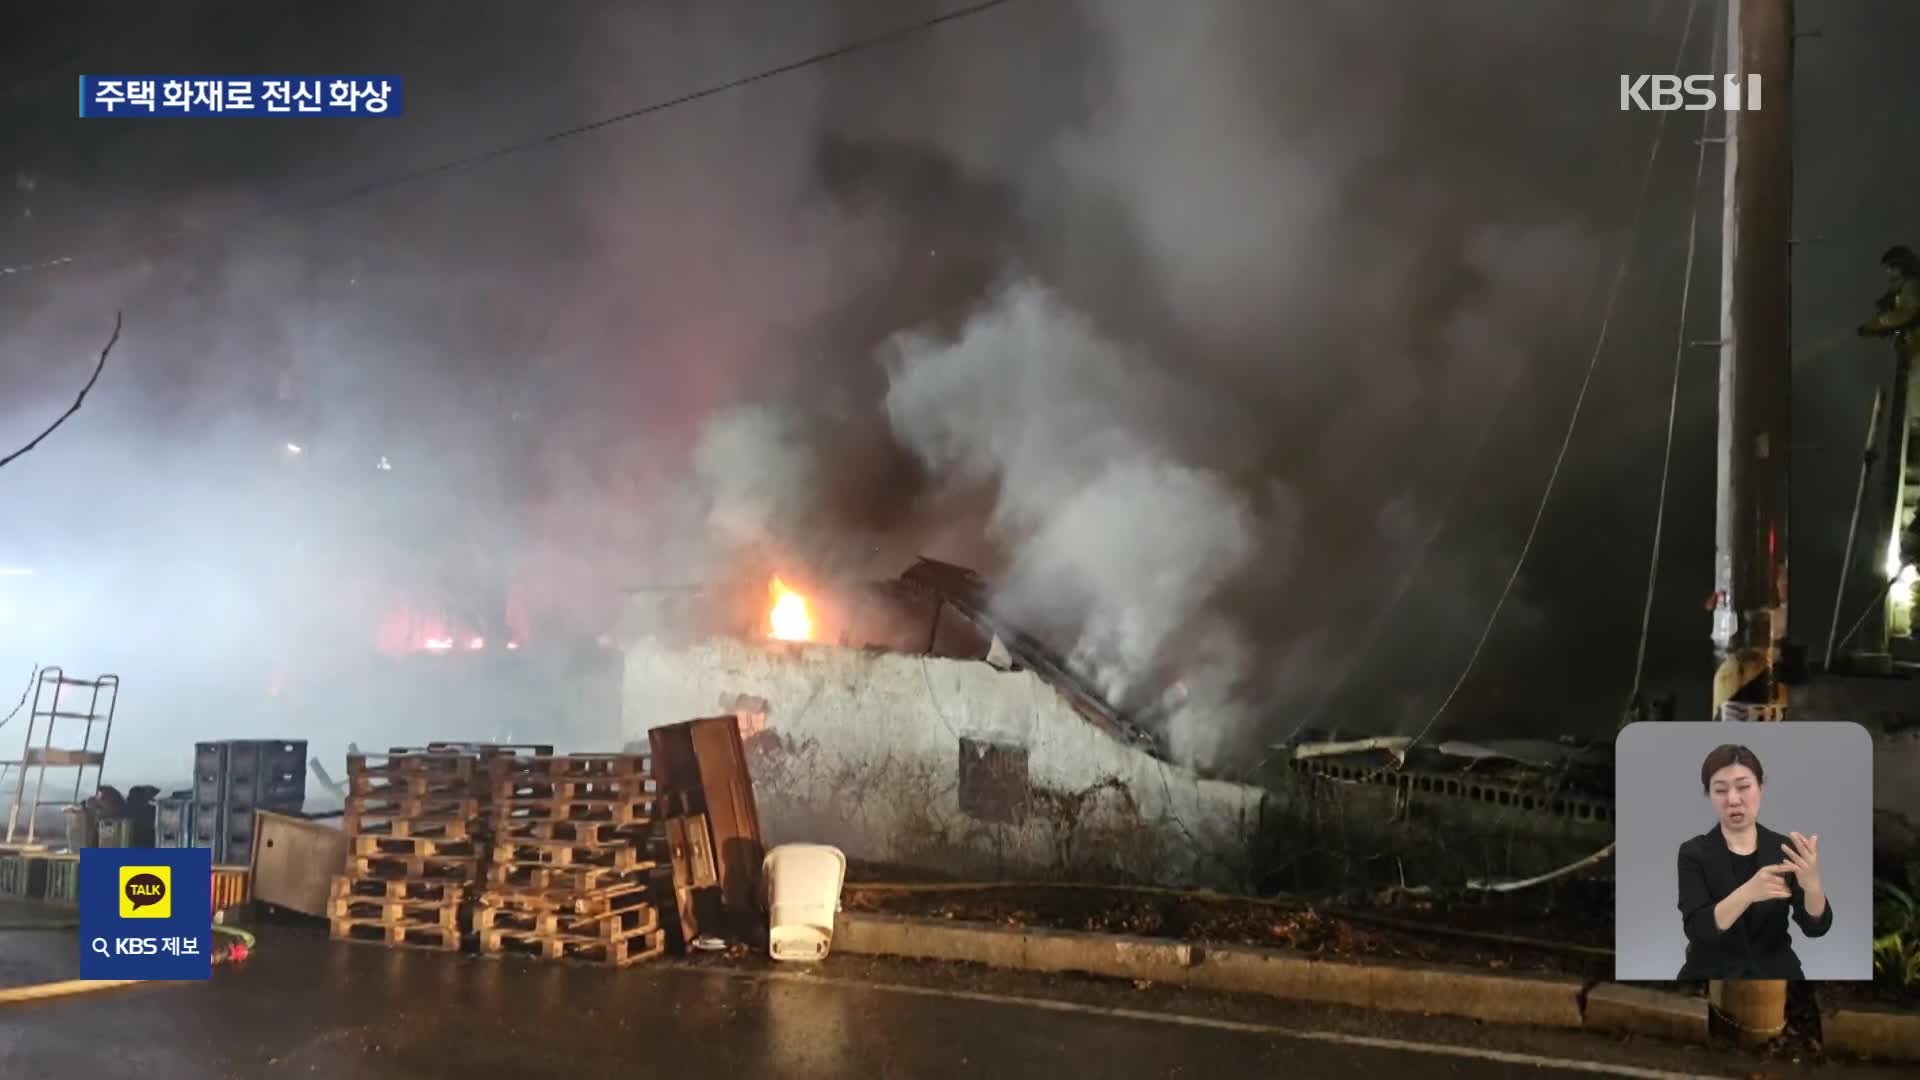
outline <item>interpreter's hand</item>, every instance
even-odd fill
[[[1789,834],[1791,843],[1781,845],[1787,861],[1803,890],[1817,890],[1820,884],[1820,873],[1817,846],[1817,835],[1807,836],[1794,832]]]
[[[1750,903],[1771,900],[1782,900],[1791,898],[1791,890],[1785,879],[1793,870],[1791,865],[1785,862],[1762,867],[1741,887]]]

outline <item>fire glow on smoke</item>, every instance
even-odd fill
[[[789,588],[777,575],[772,580],[770,588],[773,598],[770,614],[771,637],[776,640],[807,641],[812,637],[812,622],[805,597]]]

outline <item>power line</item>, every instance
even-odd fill
[[[1363,634],[1362,642],[1331,687],[1321,692],[1280,745],[1290,745],[1306,730],[1316,725],[1326,707],[1351,680],[1353,673],[1369,658],[1384,636],[1391,617],[1405,600],[1478,468],[1482,456],[1491,442],[1495,421],[1503,414],[1519,381],[1520,372],[1517,368],[1502,386],[1463,468],[1385,605],[1379,608]],[[1648,9],[1648,33],[1657,26],[1664,0],[1653,0]],[[1585,296],[1578,318],[1583,322],[1589,307],[1602,291],[1597,288]],[[1336,720],[1326,737],[1336,740],[1345,721]]]
[[[116,318],[111,336],[101,351],[96,366],[67,409],[30,441],[18,449],[0,458],[0,467],[4,467],[31,451],[81,409],[87,396],[97,383],[102,373],[109,354],[119,338],[122,328],[122,314],[116,311]]]
[[[1709,112],[1702,112],[1692,202],[1689,220],[1688,239],[1674,348],[1669,404],[1646,591],[1629,695],[1629,702],[1640,694],[1658,577],[1683,362],[1688,345],[1687,337],[1691,287],[1696,259],[1702,183],[1708,142]],[[1721,33],[1717,31],[1710,70],[1717,73],[1720,69],[1723,43]]]
[[[554,132],[459,159],[455,159],[362,185],[308,208],[329,209],[378,192],[442,174],[460,171],[620,124],[891,43],[1003,6],[1012,0],[986,0],[849,43],[811,56],[723,83]]]
[[[1439,706],[1406,747],[1407,753],[1420,743],[1448,709],[1472,673],[1513,590],[1533,546],[1578,425],[1584,403],[1606,343],[1619,295],[1629,270],[1654,170],[1664,138],[1668,112],[1661,112],[1636,198],[1627,238],[1610,287],[1602,319],[1569,420],[1544,489],[1519,554],[1474,647],[1458,678]],[[1698,0],[1689,0],[1685,27],[1671,69],[1678,72],[1697,16]]]
[[[1505,383],[1459,475],[1387,603],[1377,611],[1367,628],[1353,660],[1343,669],[1335,686],[1321,693],[1284,739],[1274,744],[1242,777],[1254,775],[1283,750],[1292,746],[1303,732],[1313,727],[1340,689],[1351,681],[1352,673],[1369,658],[1383,637],[1392,614],[1403,603],[1473,477],[1493,435],[1493,420],[1503,413],[1520,377],[1517,371]],[[1649,6],[1647,28],[1650,33],[1656,26],[1665,0],[1653,0]],[[1586,294],[1577,318],[1582,320],[1602,291],[1598,288]],[[1632,212],[1636,227],[1648,188],[1643,178],[1639,198]],[[1692,22],[1695,0],[1691,0],[1681,47],[1683,53]],[[1325,738],[1336,740],[1345,721],[1337,719]],[[1676,57],[1674,66],[1677,71],[1680,57]],[[1652,153],[1658,154],[1657,140]]]
[[[322,212],[389,190],[442,175],[457,173],[665,111],[899,41],[1004,6],[1013,0],[983,0],[977,3],[849,42],[778,66],[580,124],[458,158],[451,159],[362,184],[297,208],[299,212]],[[77,258],[70,256],[33,265],[0,268],[0,273],[15,274],[71,263]],[[229,230],[290,211],[268,209],[229,224]]]

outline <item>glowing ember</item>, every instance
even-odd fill
[[[810,640],[812,633],[812,620],[804,597],[789,588],[776,576],[772,581],[771,586],[774,602],[770,613],[771,637],[777,640],[798,641]]]

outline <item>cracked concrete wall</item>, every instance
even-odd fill
[[[1123,744],[1079,716],[1051,687],[1030,672],[1005,672],[985,663],[820,645],[789,645],[716,638],[689,644],[645,637],[627,646],[623,698],[625,739],[640,740],[651,726],[721,713],[741,713],[763,830],[769,844],[800,841],[834,843],[852,859],[961,877],[1123,880],[1242,890],[1249,884],[1251,839],[1261,827],[1262,789],[1201,778]],[[999,813],[961,806],[961,739],[1025,749],[1027,782],[987,793],[1006,802]]]

